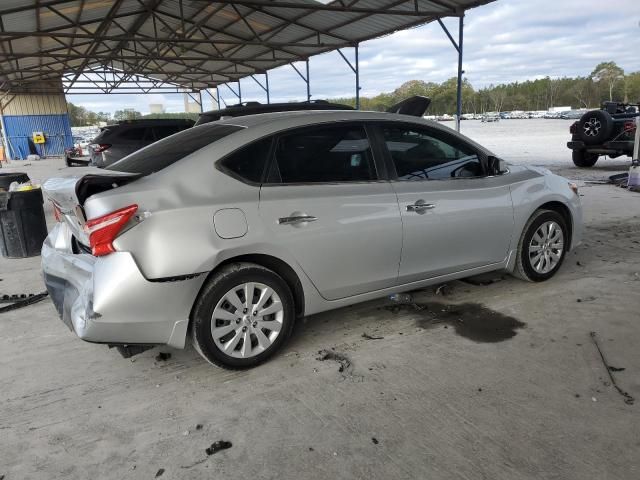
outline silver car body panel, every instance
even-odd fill
[[[304,296],[304,315],[308,315],[416,288],[497,269],[513,270],[519,237],[525,224],[536,209],[547,202],[559,202],[569,210],[573,221],[572,248],[580,242],[582,213],[579,200],[564,178],[536,168],[510,166],[509,172],[493,177],[411,182],[388,181],[294,185],[253,185],[239,180],[218,169],[215,162],[252,141],[294,128],[325,123],[394,120],[452,132],[449,128],[418,118],[373,112],[335,111],[327,112],[293,112],[248,116],[220,122],[244,127],[160,171],[114,189],[90,196],[81,207],[89,220],[137,203],[139,216],[114,241],[117,252],[100,258],[72,252],[71,235],[88,244],[76,215],[75,178],[48,180],[44,186],[47,196],[66,208],[65,222],[54,227],[43,247],[43,270],[49,286],[62,278],[69,288],[55,287],[59,298],[52,297],[64,319],[78,335],[89,341],[111,343],[166,343],[179,348],[184,345],[191,309],[208,275],[224,262],[250,255],[272,257],[288,265],[298,277]],[[406,206],[421,199],[436,206],[424,214],[406,211]],[[317,220],[293,224],[279,224],[279,218],[309,215]],[[480,145],[465,139],[482,153],[492,154]],[[95,174],[120,175],[114,171],[98,170]]]

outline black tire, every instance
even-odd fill
[[[590,145],[602,144],[604,142],[609,139],[613,129],[613,119],[608,112],[601,110],[593,110],[584,114],[578,122],[578,134],[585,144]]]
[[[295,320],[295,308],[293,296],[287,284],[279,275],[268,269],[257,264],[241,262],[229,264],[213,274],[203,287],[191,313],[191,336],[194,347],[206,360],[217,366],[228,369],[246,369],[259,365],[268,359],[285,344],[291,333]],[[216,345],[211,332],[212,316],[215,308],[219,301],[233,288],[248,282],[255,282],[264,284],[271,288],[279,297],[283,308],[283,318],[280,332],[271,345],[262,352],[254,356],[246,358],[237,358],[225,353]]]
[[[593,167],[596,163],[599,157],[598,153],[593,153],[587,152],[583,150],[573,150],[572,155],[572,159],[575,166],[582,168],[588,168]]]
[[[555,275],[563,263],[569,243],[570,238],[569,231],[564,218],[558,213],[554,211],[541,209],[536,211],[528,221],[524,228],[518,245],[516,265],[514,271],[514,275],[523,280],[533,282],[539,282],[547,280]],[[529,254],[529,246],[532,239],[538,228],[548,221],[553,221],[561,228],[563,236],[563,247],[560,258],[556,265],[549,271],[544,273],[540,273],[534,269]]]

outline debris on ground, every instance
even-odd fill
[[[435,290],[435,295],[449,296],[450,295],[454,293],[453,287],[447,284],[440,284]]]
[[[189,465],[180,466],[181,469],[189,469],[197,465],[204,463],[207,459],[207,457],[204,458],[193,463]]]
[[[331,360],[337,362],[339,365],[338,371],[341,375],[343,380],[348,378],[354,381],[358,381],[359,382],[365,380],[363,375],[354,373],[354,365],[350,358],[345,354],[335,351],[333,347],[331,351],[325,349],[318,351],[319,356],[315,360],[322,361]],[[314,368],[314,373],[318,370]]]
[[[404,293],[398,293],[394,294],[389,297],[394,303],[401,304],[409,304],[413,302],[413,298],[410,294]]]
[[[614,372],[618,372],[625,371],[625,369],[624,367],[620,367],[608,366],[609,371]]]
[[[159,352],[155,359],[156,362],[165,361],[169,360],[171,357],[171,353],[165,352]]]
[[[362,334],[362,338],[366,339],[367,340],[380,340],[385,338],[382,336],[377,336],[371,335],[365,332],[365,333]]]
[[[590,332],[590,336],[597,350],[613,386],[624,399],[624,402],[629,405],[633,405],[635,401],[634,397],[620,387],[617,384],[612,372],[617,371],[615,367],[610,367],[606,359],[597,339],[597,335],[594,331]]]
[[[157,472],[155,476],[155,478],[157,478],[163,475],[165,471],[165,469],[164,468],[160,468]]]
[[[5,306],[0,308],[0,313],[3,313],[31,305],[36,303],[42,300],[48,296],[48,292],[44,292],[36,294],[6,295],[2,295],[3,303],[8,302],[15,302],[10,305]]]
[[[344,375],[351,375],[353,371],[353,366],[351,360],[344,354],[330,350],[323,349],[323,350],[318,351],[319,358],[318,356],[317,361],[323,361],[330,360],[335,361],[340,364],[338,371]]]
[[[579,298],[575,301],[578,303],[586,302],[590,302],[596,300],[596,297],[592,296],[589,296],[584,298]]]
[[[229,441],[220,440],[211,444],[211,446],[207,448],[206,449],[205,451],[208,456],[212,455],[220,451],[224,450],[229,449],[232,447],[232,443]]]

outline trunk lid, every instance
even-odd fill
[[[60,212],[63,221],[69,226],[75,238],[85,246],[89,243],[88,237],[83,228],[86,220],[83,205],[87,198],[98,193],[120,187],[139,178],[139,174],[100,170],[96,169],[98,171],[82,175],[51,178],[44,182],[42,187],[46,196]]]

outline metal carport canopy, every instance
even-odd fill
[[[332,2],[308,0],[3,0],[0,4],[0,92],[60,93],[60,80],[66,93],[144,93],[162,91],[194,92],[231,82],[287,64],[308,60],[311,56],[345,47],[356,47],[361,42],[446,17],[463,17],[466,10],[494,0],[337,0]],[[461,56],[461,50],[447,31],[449,37]]]

